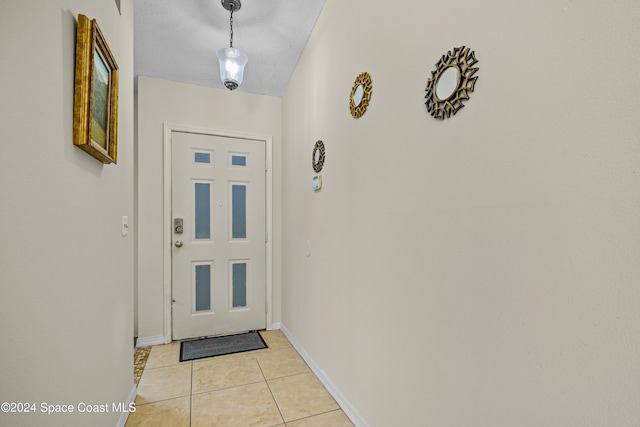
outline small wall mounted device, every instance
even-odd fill
[[[320,174],[316,174],[318,175],[313,176],[312,181],[312,187],[314,191],[317,191],[321,189],[322,185],[322,178]]]

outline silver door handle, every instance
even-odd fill
[[[175,246],[179,248],[183,246],[183,242],[181,240],[177,240],[175,243]]]

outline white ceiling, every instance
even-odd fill
[[[220,48],[229,47],[230,31],[229,20],[230,14],[221,4],[221,0],[134,0],[134,72],[136,77],[141,75],[217,88],[225,88],[219,77],[219,66],[215,51]],[[248,54],[249,61],[245,69],[244,81],[237,91],[281,97],[326,0],[242,0],[241,9],[234,12],[234,46]]]

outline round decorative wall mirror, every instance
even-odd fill
[[[362,85],[358,85],[355,91],[353,98],[353,102],[356,107],[359,106],[363,98],[363,96],[364,90]]]
[[[372,92],[372,84],[370,75],[366,72],[362,72],[356,79],[350,94],[350,109],[351,115],[355,118],[361,117],[365,112],[369,104]]]
[[[322,170],[325,158],[325,147],[323,141],[318,140],[315,144],[312,154],[312,166],[315,172],[318,173]]]
[[[436,83],[436,88],[435,95],[438,99],[442,101],[446,100],[451,97],[458,86],[460,74],[459,69],[455,66],[449,66],[443,70],[438,79]]]
[[[429,113],[436,119],[448,118],[464,107],[463,100],[469,100],[469,93],[474,91],[474,87],[478,77],[473,75],[479,70],[473,67],[478,61],[475,57],[475,52],[464,46],[451,50],[439,60],[427,84],[425,97],[427,100],[425,104]]]

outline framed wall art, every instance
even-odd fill
[[[322,169],[324,164],[325,158],[325,148],[324,144],[322,140],[318,140],[315,144],[314,148],[312,152],[312,165],[314,172],[319,173]]]
[[[432,73],[426,87],[425,103],[427,110],[434,118],[443,120],[455,114],[464,106],[463,101],[469,100],[469,94],[474,91],[475,85],[478,78],[475,74],[479,69],[473,66],[478,62],[475,56],[475,52],[463,46],[454,49],[441,57]]]
[[[73,139],[73,144],[85,151],[103,163],[116,163],[117,159],[118,107],[118,66],[95,19],[91,20],[81,13],[78,17],[76,48]]]
[[[366,72],[362,72],[357,77],[353,85],[349,98],[351,116],[358,119],[365,113],[370,102],[372,91],[372,85],[371,76]]]

